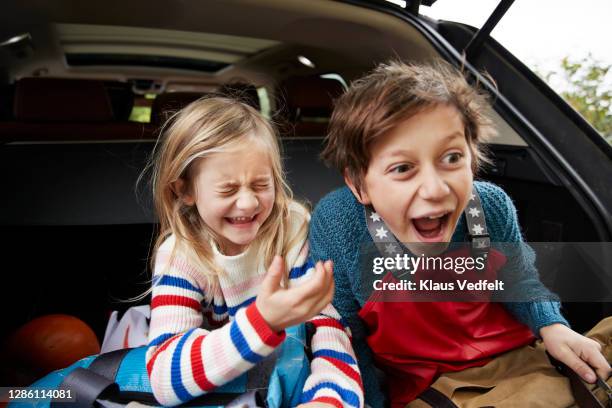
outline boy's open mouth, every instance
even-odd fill
[[[437,215],[418,218],[413,218],[412,221],[414,228],[422,241],[429,241],[434,242],[443,238],[450,213],[446,213]]]

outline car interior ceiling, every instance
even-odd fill
[[[128,301],[146,290],[150,284],[149,259],[156,228],[147,181],[136,182],[150,155],[161,125],[168,116],[204,93],[160,93],[153,103],[150,124],[127,121],[134,102],[133,84],[127,78],[155,78],[165,85],[175,83],[229,84],[235,77],[265,88],[273,95],[274,120],[278,120],[288,177],[297,198],[314,205],[324,194],[344,184],[339,174],[318,161],[327,122],[333,106],[333,98],[343,91],[340,82],[319,76],[333,71],[349,82],[371,68],[374,63],[397,57],[420,60],[436,53],[415,29],[393,17],[362,8],[334,2],[312,2],[316,7],[307,8],[307,1],[292,7],[265,1],[265,24],[252,25],[245,16],[262,11],[247,2],[232,24],[214,16],[228,16],[232,7],[215,2],[216,12],[205,17],[202,9],[190,13],[167,6],[168,19],[182,21],[174,29],[197,31],[205,18],[209,32],[273,39],[284,44],[245,59],[218,76],[161,69],[124,70],[111,67],[80,69],[64,67],[57,45],[52,45],[33,62],[3,55],[0,60],[7,69],[5,82],[0,89],[0,171],[4,196],[0,222],[1,244],[13,270],[5,274],[4,290],[25,293],[3,297],[2,305],[7,311],[0,338],[33,317],[51,313],[67,313],[83,319],[101,339],[110,312],[148,301]],[[484,170],[480,177],[500,185],[514,198],[527,241],[600,241],[599,236],[578,203],[514,131],[495,113],[501,137],[489,145],[493,164]],[[53,21],[79,22],[61,6],[40,5],[50,21],[32,28],[33,38],[54,44]],[[579,331],[599,319],[597,306],[568,305],[569,318]],[[89,12],[91,24],[110,24],[116,18],[95,4],[84,3],[84,12]],[[294,56],[302,52],[319,62],[314,70],[295,63]],[[146,26],[147,11],[124,20],[122,25]],[[31,17],[25,9],[14,8],[15,20],[28,21]],[[150,4],[136,0],[143,11],[151,8]],[[337,33],[331,39],[322,35],[325,30]]]

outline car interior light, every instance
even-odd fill
[[[26,33],[15,36],[14,36],[1,43],[0,42],[0,47],[8,46],[27,40],[31,41],[31,37],[30,33]]]
[[[315,68],[315,65],[312,61],[306,57],[302,55],[299,55],[297,58],[300,63],[310,68]]]

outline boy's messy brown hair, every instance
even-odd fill
[[[404,120],[436,105],[450,105],[455,107],[460,114],[464,125],[464,131],[472,156],[472,169],[475,173],[483,162],[488,162],[482,144],[496,133],[486,112],[489,107],[487,96],[479,89],[469,84],[460,71],[444,61],[438,60],[430,63],[406,63],[397,61],[381,64],[366,76],[353,82],[347,91],[335,103],[335,107],[330,121],[326,144],[321,156],[327,165],[335,167],[353,182],[360,189],[370,161],[370,147],[375,140],[388,132]]]

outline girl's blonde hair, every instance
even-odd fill
[[[263,144],[269,154],[274,183],[275,195],[272,211],[260,228],[257,239],[266,266],[270,265],[275,254],[285,256],[290,248],[306,238],[306,219],[295,234],[289,238],[289,206],[294,196],[284,177],[277,134],[274,128],[257,110],[235,99],[215,96],[199,99],[175,114],[168,120],[162,137],[155,146],[152,165],[152,186],[154,203],[159,220],[159,234],[155,243],[151,266],[153,271],[155,266],[155,255],[164,241],[173,234],[175,238],[175,244],[170,256],[169,265],[178,254],[185,258],[206,276],[208,287],[204,288],[207,296],[214,292],[218,283],[217,275],[224,272],[215,264],[211,242],[219,243],[219,237],[202,220],[195,205],[185,205],[175,188],[177,180],[184,180],[185,188],[194,191],[194,167],[198,159],[205,159],[212,154],[230,150],[250,140]]]

